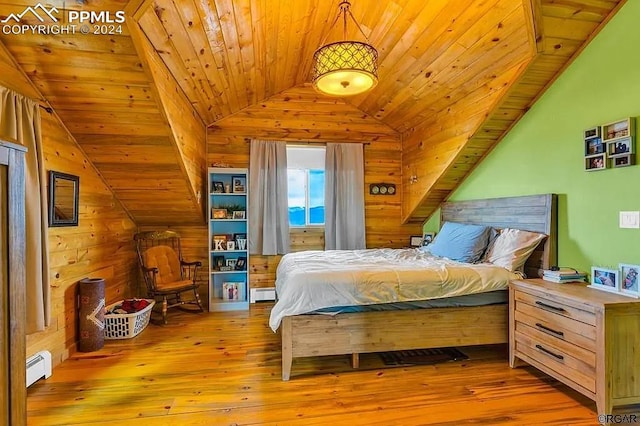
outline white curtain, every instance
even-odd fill
[[[41,121],[39,105],[34,101],[0,85],[0,137],[13,141],[27,147],[25,185],[26,183],[26,289],[27,315],[26,332],[30,334],[42,330],[49,325],[50,317],[48,242],[48,225],[46,183],[41,134]]]
[[[358,143],[352,143],[334,144],[328,143],[326,149],[325,172],[325,249],[365,249],[364,180],[363,144]]]
[[[289,253],[289,246],[288,190],[287,179],[287,163],[286,142],[252,140],[250,150],[249,187],[249,250],[251,254],[273,255]]]

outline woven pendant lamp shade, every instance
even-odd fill
[[[335,96],[349,96],[359,94],[372,89],[378,83],[377,72],[377,62],[378,54],[375,48],[368,44],[355,41],[343,41],[329,44],[317,49],[314,55],[313,82],[315,88],[323,93]]]
[[[312,81],[315,89],[322,93],[333,96],[351,96],[365,92],[375,87],[378,81],[377,68],[378,52],[371,44],[357,41],[347,40],[347,22],[349,16],[363,37],[367,38],[350,11],[350,0],[342,0],[339,6],[340,11],[331,27],[335,25],[342,16],[344,41],[340,41],[326,44],[322,40],[321,47],[314,52],[313,63]]]

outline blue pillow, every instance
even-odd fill
[[[434,255],[461,262],[472,263],[479,261],[487,247],[492,229],[490,226],[464,224],[451,222],[445,222],[433,243],[426,248]]]

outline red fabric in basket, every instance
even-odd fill
[[[144,299],[124,299],[120,308],[128,313],[132,313],[140,311],[146,307],[150,304],[148,300]]]

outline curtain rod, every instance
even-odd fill
[[[309,144],[311,145],[316,144],[337,143],[342,143],[338,141],[315,141],[301,140],[299,141],[283,141],[285,142],[293,144]],[[371,142],[355,141],[349,141],[343,143],[359,143],[365,145],[371,145]],[[250,143],[252,139],[247,137],[244,138],[244,139],[246,143]]]

